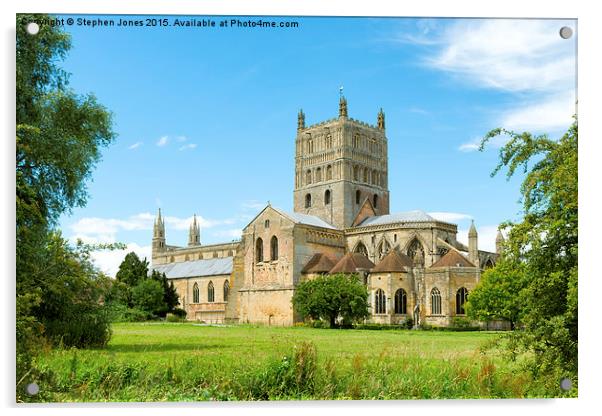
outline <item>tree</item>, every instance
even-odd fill
[[[164,314],[166,311],[166,306],[163,300],[163,289],[161,283],[152,279],[145,279],[132,289],[132,299],[134,307],[135,307],[155,315]]]
[[[526,132],[520,134],[502,129],[495,129],[488,133],[481,144],[482,150],[489,139],[505,133],[510,139],[500,150],[500,162],[491,175],[497,174],[504,166],[508,169],[507,177],[511,177],[521,166],[526,175],[521,187],[524,217],[521,222],[504,224],[509,230],[503,253],[503,265],[519,272],[524,269],[525,280],[520,299],[521,310],[520,315],[524,330],[513,333],[514,345],[534,353],[533,372],[555,380],[561,375],[575,378],[577,373],[578,323],[577,305],[578,215],[578,125],[576,117],[575,122],[559,141],[550,140],[546,135],[536,136]]]
[[[166,312],[172,312],[179,303],[179,297],[174,286],[173,281],[169,282],[165,274],[166,273],[161,273],[155,270],[151,274],[150,278],[157,281],[161,284],[163,292],[163,300],[165,307]]]
[[[148,268],[149,262],[145,259],[141,261],[135,252],[130,252],[125,257],[121,264],[120,264],[118,272],[116,274],[116,280],[126,285],[131,288],[136,286],[141,281],[147,278],[148,272]]]
[[[68,75],[58,65],[70,49],[70,37],[59,27],[41,24],[39,33],[34,36],[27,34],[26,24],[32,21],[48,20],[48,15],[19,14],[17,18],[16,35],[16,292],[17,380],[22,381],[27,374],[31,375],[31,361],[42,342],[41,337],[46,333],[50,340],[84,346],[89,344],[80,337],[69,337],[77,330],[70,326],[75,321],[83,323],[78,330],[82,334],[90,329],[98,329],[100,334],[105,327],[93,288],[97,275],[83,247],[72,248],[53,230],[60,215],[75,207],[85,205],[87,193],[86,184],[96,163],[100,160],[100,150],[116,137],[112,129],[111,114],[90,95],[78,95],[68,88]]]
[[[521,309],[521,292],[525,285],[526,279],[524,272],[524,266],[520,265],[512,265],[504,262],[503,257],[495,268],[489,269],[484,272],[477,287],[470,294],[470,296],[465,306],[468,316],[474,319],[482,321],[503,320],[510,322],[511,329],[515,329],[516,324],[519,322]]]
[[[344,322],[349,323],[368,317],[368,293],[365,287],[355,275],[336,274],[331,276],[320,276],[312,280],[304,281],[298,285],[292,300],[295,310],[302,318],[323,319],[329,322],[331,328],[336,327],[336,321],[340,316]]]

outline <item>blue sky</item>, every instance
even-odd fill
[[[503,140],[496,141],[484,152],[475,151],[475,142],[494,126],[560,136],[570,123],[576,97],[575,51],[576,35],[566,41],[557,34],[561,26],[576,28],[576,21],[542,20],[479,20],[387,18],[288,18],[267,20],[299,22],[299,28],[200,28],[148,27],[66,28],[72,35],[73,46],[63,66],[71,75],[71,87],[79,93],[92,92],[114,115],[117,140],[105,150],[89,184],[88,205],[62,217],[61,226],[66,237],[93,242],[123,242],[142,256],[149,256],[153,218],[159,206],[165,212],[168,244],[186,245],[189,220],[195,212],[201,219],[201,240],[205,244],[232,240],[266,202],[291,211],[297,110],[303,107],[308,125],[337,116],[339,87],[343,85],[351,117],[375,124],[378,108],[385,110],[389,145],[389,181],[392,212],[419,209],[459,225],[459,239],[464,241],[471,217],[476,221],[481,249],[493,249],[497,224],[520,217],[519,191],[520,177],[507,181],[504,174],[491,178]],[[112,275],[126,252],[103,252],[94,256],[101,268]],[[137,16],[109,16],[113,19],[144,19]],[[217,22],[225,18],[207,17]]]

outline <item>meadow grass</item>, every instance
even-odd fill
[[[112,339],[106,349],[49,349],[37,359],[36,365],[39,371],[40,394],[32,399],[38,401],[156,401],[334,399],[408,399],[544,397],[550,394],[532,382],[527,372],[520,369],[520,362],[510,361],[495,348],[482,348],[500,337],[498,332],[451,332],[395,330],[384,331],[366,330],[336,330],[301,327],[205,326],[188,323],[114,323]]]

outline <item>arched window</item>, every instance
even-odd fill
[[[268,220],[267,218],[264,222],[264,228],[269,228],[270,224],[269,218]]]
[[[332,137],[329,133],[326,137],[325,142],[326,148],[328,149],[332,148]]]
[[[305,197],[305,208],[310,208],[311,206],[311,194],[307,193]]]
[[[258,263],[263,262],[263,241],[261,238],[257,238],[256,243],[256,262]]]
[[[359,148],[359,135],[357,134],[356,133],[353,137],[353,147],[357,148],[358,146]]]
[[[420,267],[424,266],[425,261],[424,254],[424,250],[421,243],[415,237],[408,247],[407,254],[413,261],[415,265]]]
[[[353,171],[353,179],[356,181],[360,180],[359,179],[359,168],[358,166],[354,166]]]
[[[329,205],[331,200],[331,192],[330,190],[326,190],[324,196],[324,203],[325,205]]]
[[[271,238],[270,247],[270,252],[271,260],[273,261],[278,259],[278,240],[276,236],[274,236]]]
[[[228,257],[232,257],[233,255],[233,251],[231,250],[229,250],[227,254]]]
[[[311,170],[307,170],[306,175],[306,185],[307,185],[312,183],[312,179]]]
[[[316,171],[316,175],[315,182],[321,182],[322,178],[322,172],[321,168],[317,168]]]
[[[398,289],[395,294],[395,314],[406,314],[407,312],[407,295],[405,290],[403,289]]]
[[[363,173],[363,181],[364,183],[368,183],[368,168],[364,168]]]
[[[375,170],[372,171],[371,183],[373,184],[377,184],[377,171]]]
[[[368,257],[368,252],[366,246],[361,242],[359,242],[355,249],[355,253],[358,253]]]
[[[382,314],[386,313],[386,299],[384,291],[381,289],[377,289],[375,293],[375,309],[374,307],[375,314]]]
[[[309,153],[313,153],[313,142],[311,138],[309,138],[307,142],[307,152]]]
[[[388,253],[390,249],[390,245],[386,239],[382,239],[384,240],[379,244],[377,251],[379,259],[381,259]]]
[[[230,287],[229,285],[229,281],[227,280],[225,280],[223,287],[223,301],[226,302],[228,301]]]
[[[214,302],[214,286],[212,282],[213,281],[210,281],[207,288],[207,294],[208,302]]]
[[[361,194],[360,190],[357,190],[356,193],[356,204],[359,204],[360,202]]]
[[[494,264],[492,260],[490,259],[488,259],[485,264],[484,267],[485,269],[489,269],[495,266],[494,265]]]
[[[441,295],[439,289],[435,287],[431,291],[431,314],[434,315],[440,315],[441,313]]]
[[[465,312],[464,305],[468,298],[468,291],[466,288],[462,287],[457,291],[456,296],[456,314],[460,315],[461,314],[465,314]]]
[[[378,202],[378,196],[379,195],[375,194],[373,196],[373,204],[374,208],[377,208]]]
[[[328,165],[326,169],[326,180],[332,180],[332,166],[330,165]]]
[[[213,258],[218,258],[219,256],[218,252],[213,252]]]
[[[199,288],[197,283],[195,283],[193,287],[193,303],[199,303],[199,297],[200,299],[199,292]]]

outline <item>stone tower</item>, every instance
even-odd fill
[[[189,247],[196,246],[200,245],[200,227],[198,223],[197,224],[196,214],[194,214],[193,221],[189,228],[189,234],[188,245]]]
[[[161,215],[161,209],[159,208],[157,217],[155,220],[153,228],[152,251],[152,257],[154,257],[156,252],[157,253],[165,250],[165,245],[166,241],[165,236],[165,227],[163,219]]]
[[[348,113],[347,101],[342,95],[339,104],[339,117],[306,127],[305,122],[305,115],[302,110],[298,113],[295,165],[294,211],[317,216],[338,228],[349,228],[366,199],[370,199],[377,215],[389,214],[388,167],[388,149],[385,131],[385,118],[382,108],[377,116],[377,124],[373,125],[349,118]]]
[[[496,248],[496,254],[501,255],[503,247],[505,240],[501,232],[502,231],[498,229],[498,231],[495,242]]]

